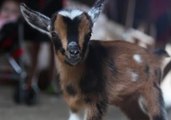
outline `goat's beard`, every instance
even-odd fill
[[[80,55],[75,57],[71,57],[70,55],[66,53],[65,60],[66,63],[72,66],[75,66],[81,62],[81,56]]]
[[[66,63],[72,66],[74,66],[78,65],[81,61],[81,59],[70,59],[66,58],[65,61]]]

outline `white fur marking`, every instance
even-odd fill
[[[49,24],[47,28],[48,30],[49,32],[51,30],[51,26]]]
[[[138,80],[138,74],[133,72],[131,72],[132,81],[135,82]]]
[[[170,80],[171,76],[171,70],[167,76],[166,76],[161,85],[161,89],[163,94],[164,102],[165,100],[165,106],[166,108],[170,108],[171,106],[171,96],[170,92],[167,91],[171,91],[171,78]]]
[[[91,11],[88,12],[88,13],[91,18],[93,22],[93,24],[96,20],[98,16],[97,16],[100,12],[100,10],[98,9],[92,8]]]
[[[148,115],[148,112],[145,107],[146,105],[145,98],[142,96],[140,96],[138,100],[139,105],[141,109],[144,113]]]
[[[142,59],[141,55],[137,54],[135,54],[134,53],[133,58],[137,63],[142,63]]]
[[[81,120],[79,114],[74,113],[70,113],[70,116],[68,120]]]
[[[92,7],[88,13],[91,18],[94,24],[102,11],[104,6],[104,1],[98,1],[101,3],[97,3],[93,8]]]
[[[83,11],[77,10],[73,10],[69,11],[63,10],[64,11],[59,11],[61,12],[57,13],[63,16],[67,17],[73,20],[75,18],[79,16],[83,13]]]

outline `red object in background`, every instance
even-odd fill
[[[17,59],[18,58],[19,58],[24,54],[24,50],[21,48],[16,49],[18,50],[14,50],[14,52],[12,54],[13,58]]]

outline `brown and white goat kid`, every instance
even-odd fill
[[[51,36],[55,51],[56,61],[58,71],[60,78],[60,82],[64,98],[71,110],[71,115],[69,120],[80,120],[78,113],[82,110],[85,110],[85,120],[102,120],[104,115],[107,110],[108,104],[114,105],[118,107],[132,120],[166,120],[166,113],[164,108],[162,94],[159,85],[161,77],[160,68],[160,58],[166,53],[164,52],[159,55],[153,53],[147,50],[130,43],[122,41],[111,41],[107,42],[103,41],[90,40],[93,25],[102,10],[104,0],[98,0],[93,7],[88,13],[77,9],[68,9],[60,11],[54,15],[51,19],[37,12],[30,9],[25,5],[21,3],[21,11],[26,21],[34,28],[50,36]]]

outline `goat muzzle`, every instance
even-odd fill
[[[70,42],[68,45],[67,50],[67,54],[66,52],[67,58],[67,62],[68,62],[73,65],[77,64],[77,62],[78,64],[81,58],[80,55],[80,49],[77,43],[75,42]]]

